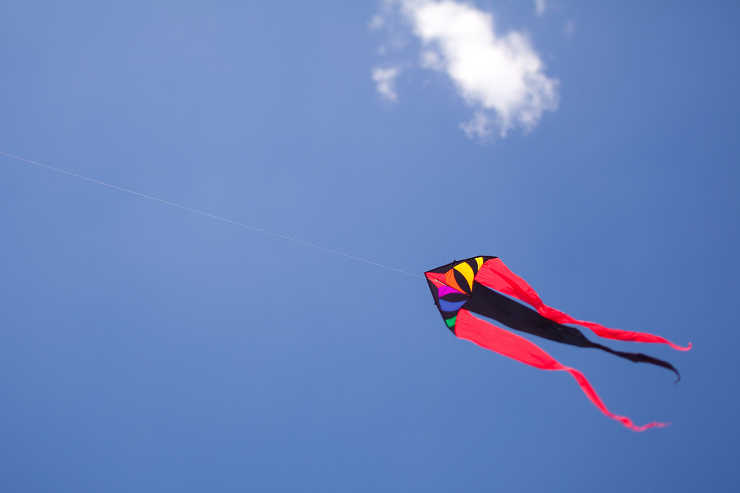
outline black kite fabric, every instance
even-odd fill
[[[566,314],[544,304],[532,287],[506,267],[498,257],[480,256],[448,264],[425,273],[430,288],[436,304],[448,328],[459,338],[467,340],[516,360],[544,370],[561,370],[569,372],[576,380],[588,397],[603,413],[635,431],[641,431],[653,427],[663,427],[666,423],[652,422],[638,427],[627,417],[614,414],[608,410],[584,376],[575,369],[565,367],[529,340],[472,315],[476,314],[493,320],[512,329],[558,342],[579,347],[599,349],[630,361],[648,363],[668,369],[680,377],[677,370],[668,362],[639,353],[617,351],[591,341],[578,329],[564,324],[577,324],[591,329],[597,336],[615,340],[666,344],[678,350],[688,350],[692,346],[680,347],[661,337],[650,334],[608,328],[598,324],[575,319]]]

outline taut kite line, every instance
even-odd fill
[[[344,253],[270,231],[205,212],[162,199],[88,177],[21,157],[0,151],[1,155],[61,173],[94,183],[154,201],[206,216],[259,232],[277,237],[317,249],[356,260],[411,276],[421,278],[418,274],[408,272],[389,266]]]
[[[472,315],[477,314],[494,320],[512,329],[573,346],[599,349],[634,362],[648,363],[671,370],[680,378],[677,370],[668,362],[640,353],[616,351],[588,340],[580,330],[562,324],[577,324],[591,329],[597,336],[615,340],[667,344],[677,350],[688,350],[692,346],[680,347],[661,337],[650,334],[608,328],[598,324],[575,319],[560,311],[545,305],[531,286],[507,268],[498,257],[480,256],[450,263],[425,273],[434,300],[447,326],[458,338],[467,340],[508,357],[543,370],[561,370],[569,372],[576,380],[586,395],[604,414],[636,432],[655,427],[664,427],[666,423],[652,422],[638,427],[627,417],[617,415],[608,410],[582,373],[561,364],[531,341]]]

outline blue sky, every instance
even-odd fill
[[[672,427],[635,434],[600,414],[566,373],[538,371],[457,339],[446,329],[422,280],[0,156],[0,482],[7,491],[563,491],[728,491],[738,482],[740,377],[738,321],[740,228],[739,113],[740,107],[740,8],[734,2],[546,2],[451,3],[487,21],[495,44],[434,30],[414,15],[427,4],[365,2],[137,3],[5,2],[0,7],[0,151],[415,274],[472,255],[496,255],[534,286],[547,303],[581,318],[695,345],[687,354],[660,347],[612,344],[670,360],[684,376],[676,387],[669,372],[581,349],[535,341],[560,361],[584,372],[611,410],[641,422],[672,421]],[[495,69],[471,59],[480,78],[466,78],[465,61],[478,41],[516,53]],[[507,67],[522,78],[499,80]],[[479,114],[485,126],[466,127]]]

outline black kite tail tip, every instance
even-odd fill
[[[600,349],[620,357],[636,363],[646,363],[661,367],[673,372],[677,376],[677,380],[674,383],[675,386],[681,379],[680,373],[678,371],[671,363],[642,353],[637,353],[617,351],[603,345],[586,341],[590,344],[586,347],[592,347]]]
[[[673,372],[676,376],[677,377],[673,384],[674,386],[678,384],[681,380],[681,376],[679,372],[672,364],[655,359],[659,362],[662,363],[666,363],[666,365],[659,364],[659,366],[661,366]]]

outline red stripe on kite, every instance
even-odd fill
[[[436,273],[430,272],[426,272],[425,274],[428,279],[438,282],[440,284],[446,285],[445,282],[445,274]]]
[[[617,415],[609,411],[583,374],[573,368],[565,367],[536,345],[528,340],[475,317],[468,310],[462,309],[458,313],[455,326],[455,332],[458,338],[468,340],[480,346],[534,367],[545,370],[561,370],[569,372],[575,379],[588,398],[607,416],[620,422],[626,427],[638,432],[654,427],[664,427],[668,423],[652,422],[638,427],[627,417]]]
[[[592,322],[578,320],[566,314],[543,303],[539,296],[529,284],[510,270],[498,257],[487,261],[482,265],[475,277],[476,281],[488,287],[507,295],[511,296],[532,306],[543,316],[549,319],[562,324],[570,323],[580,325],[589,328],[598,336],[609,339],[625,341],[651,343],[664,343],[675,349],[685,351],[691,349],[691,343],[686,347],[679,346],[661,337],[652,334],[608,328]]]

